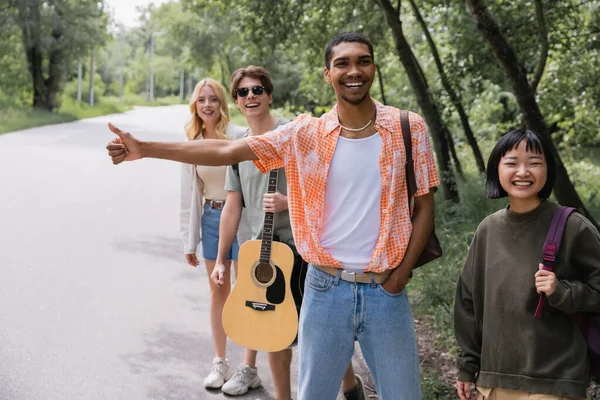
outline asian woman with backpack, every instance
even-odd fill
[[[585,335],[573,316],[600,312],[600,233],[582,214],[574,212],[567,217],[561,244],[551,269],[544,266],[543,248],[555,214],[560,206],[548,200],[555,181],[555,162],[547,141],[534,131],[516,130],[503,136],[495,146],[488,161],[487,170],[488,198],[508,197],[509,206],[483,219],[474,235],[463,270],[458,281],[455,302],[455,333],[460,349],[457,361],[459,374],[456,386],[460,399],[502,400],[525,399],[550,400],[586,398],[590,379],[590,360]],[[476,386],[476,393],[471,392],[472,384]]]

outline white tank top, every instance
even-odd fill
[[[324,218],[321,242],[323,248],[342,264],[345,271],[363,273],[368,265],[376,245],[380,229],[380,205],[382,185],[379,160],[383,142],[378,132],[366,138],[350,139],[339,136],[328,174],[325,196]]]

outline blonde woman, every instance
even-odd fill
[[[227,337],[222,327],[222,309],[231,289],[230,281],[228,277],[225,285],[217,286],[211,281],[210,277],[215,265],[218,251],[220,216],[226,199],[225,182],[226,166],[215,166],[217,167],[182,164],[180,223],[186,261],[191,267],[196,267],[200,264],[196,254],[200,249],[206,268],[211,291],[211,302],[210,315],[215,354],[211,371],[205,379],[204,384],[206,388],[220,388],[233,374],[225,357]],[[225,91],[219,83],[207,77],[197,84],[191,97],[189,105],[192,116],[185,129],[188,140],[216,139],[224,140],[237,139],[246,129],[230,123]],[[237,260],[239,246],[236,239],[226,258],[226,272],[229,277],[231,261]]]

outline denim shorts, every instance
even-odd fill
[[[222,209],[214,208],[207,204],[205,204],[201,222],[202,230],[202,255],[205,260],[213,261],[217,259],[219,238],[219,228]],[[236,236],[230,250],[225,259],[228,260],[238,260],[238,255],[239,245]]]

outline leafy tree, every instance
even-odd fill
[[[12,8],[12,12],[2,13],[3,22],[17,25],[21,32],[23,47],[31,79],[30,83],[33,94],[33,99],[32,103],[34,107],[52,110],[58,106],[58,93],[72,63],[80,54],[84,54],[95,44],[101,44],[108,19],[103,10],[103,3],[95,0],[9,0],[6,9]]]
[[[554,194],[561,204],[576,207],[595,223],[592,217],[586,210],[569,177],[563,162],[550,136],[549,130],[534,94],[536,89],[538,72],[534,72],[533,80],[528,79],[526,66],[520,63],[515,52],[507,41],[494,18],[483,0],[467,0],[467,4],[471,13],[482,36],[497,60],[509,83],[522,113],[524,123],[527,128],[534,130],[547,137],[551,147],[552,155],[557,162],[556,181],[554,188]],[[544,12],[541,0],[536,0],[536,12]],[[539,58],[547,58],[547,53],[542,42],[542,49]],[[543,68],[545,61],[538,61],[535,65],[539,68]],[[538,18],[540,26],[546,23]],[[544,32],[547,28],[543,26],[539,29]]]
[[[449,79],[442,61],[436,44],[432,36],[429,31],[427,24],[414,0],[409,0],[410,5],[417,20],[423,31],[428,43],[438,71],[441,79],[442,84],[459,116],[465,134],[473,152],[477,167],[480,173],[485,173],[485,166],[481,152],[474,134],[471,128],[468,116],[463,106],[459,91],[455,89]],[[452,157],[456,157],[454,152]],[[448,136],[451,140],[451,135]],[[451,146],[452,150],[455,147]]]
[[[22,47],[21,34],[20,30],[15,23],[9,23],[15,18],[16,10],[6,7],[2,10],[0,6],[4,18],[0,17],[0,106],[18,105],[23,105],[27,103],[31,97],[32,93],[27,76],[28,75],[26,58]]]

